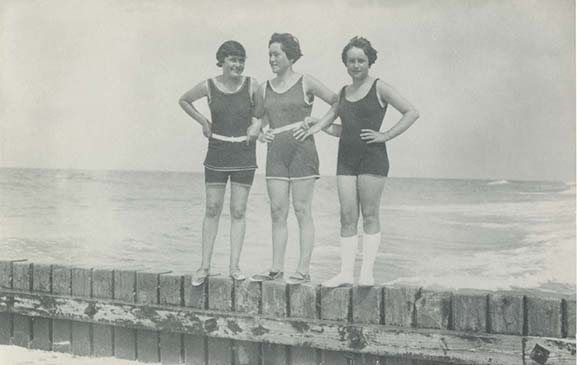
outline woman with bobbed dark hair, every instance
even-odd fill
[[[256,79],[242,75],[244,70],[246,55],[244,47],[238,42],[230,40],[223,43],[216,52],[217,66],[223,69],[220,75],[200,82],[180,98],[179,103],[186,113],[202,126],[204,136],[209,140],[207,153],[204,163],[206,198],[206,207],[202,231],[202,264],[193,277],[192,285],[197,286],[204,283],[209,274],[213,250],[224,200],[226,186],[229,179],[231,188],[230,215],[231,220],[230,235],[231,250],[229,268],[229,273],[233,280],[242,280],[246,279],[238,266],[245,233],[245,216],[247,199],[253,182],[256,166],[255,140],[258,136],[260,129],[260,120],[253,119],[255,94],[259,84]],[[200,113],[192,103],[206,96],[211,114],[210,119]]]
[[[256,281],[275,280],[283,277],[285,251],[288,237],[287,222],[289,207],[289,197],[292,191],[292,203],[299,227],[300,256],[296,272],[288,277],[287,282],[291,284],[298,284],[310,281],[309,269],[314,239],[314,225],[312,217],[312,202],[315,180],[319,178],[319,161],[314,139],[310,136],[299,141],[292,134],[311,114],[315,96],[332,105],[337,101],[337,96],[316,79],[308,75],[295,72],[292,67],[302,56],[298,39],[289,33],[274,33],[269,40],[269,62],[275,77],[261,85],[258,94],[257,111],[256,115],[263,118],[263,124],[267,124],[270,128],[262,133],[260,139],[268,144],[267,151],[266,174],[267,189],[271,206],[273,254],[272,267],[264,273],[253,275],[252,280]]]
[[[352,82],[341,89],[338,102],[319,120],[312,127],[304,126],[295,133],[296,138],[305,139],[323,129],[328,133],[340,137],[339,142],[337,169],[337,181],[341,213],[341,240],[341,269],[339,274],[322,284],[326,287],[334,287],[353,284],[353,272],[355,257],[358,245],[357,238],[357,229],[360,211],[363,218],[363,247],[361,271],[358,284],[362,286],[374,286],[373,267],[381,240],[379,211],[382,192],[389,169],[389,162],[385,143],[406,131],[419,118],[419,113],[412,104],[403,97],[391,86],[380,80],[369,75],[370,68],[377,59],[377,52],[368,40],[362,37],[353,37],[343,49],[341,56]],[[401,118],[391,129],[381,132],[382,122],[388,105],[392,106],[402,114]],[[331,124],[338,116],[341,120],[341,125]]]

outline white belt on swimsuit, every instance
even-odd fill
[[[278,128],[270,129],[270,131],[272,134],[276,134],[287,131],[293,130],[301,126],[302,124],[302,122],[295,122]]]
[[[224,136],[217,134],[213,133],[212,132],[211,137],[217,140],[225,141],[230,142],[246,142],[247,140],[247,136],[242,136],[234,137]]]

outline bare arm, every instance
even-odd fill
[[[320,98],[328,104],[333,105],[338,102],[338,96],[333,92],[326,87],[319,81],[313,77],[309,75],[305,75],[303,80],[305,83],[305,87],[307,94],[310,94]]]
[[[257,80],[255,78],[251,78],[251,99],[253,103],[253,115],[251,124],[247,130],[247,144],[257,139],[260,133],[261,127],[261,120],[255,116],[257,113],[257,108],[261,107],[262,103],[262,96],[259,100],[259,95],[260,87]]]
[[[342,133],[342,125],[333,123],[327,127],[323,128],[323,131],[328,134],[338,138],[340,138],[340,137]]]
[[[260,86],[256,92],[255,97],[255,108],[253,113],[256,118],[260,119],[259,129],[259,133],[258,137],[259,141],[264,143],[268,143],[272,142],[274,138],[274,134],[269,131],[271,130],[263,130],[269,123],[268,117],[264,108],[264,98],[265,94],[266,82],[263,82]]]
[[[402,117],[395,125],[385,132],[374,131],[367,129],[363,129],[360,137],[368,143],[382,143],[390,140],[398,136],[403,133],[419,118],[419,114],[415,107],[406,99],[402,96],[391,86],[379,80],[377,83],[377,90],[379,98],[383,101],[391,105],[401,113]]]
[[[303,140],[310,136],[327,127],[338,117],[338,95],[327,88],[318,80],[308,75],[306,77],[306,87],[309,93],[320,98],[331,106],[331,107],[321,119],[317,120],[314,118],[307,118],[303,126],[305,129],[301,128],[297,129],[294,134],[296,139]],[[308,128],[310,124],[314,124],[312,127]]]
[[[212,124],[209,119],[197,110],[193,104],[196,101],[204,97],[208,97],[208,89],[207,82],[203,81],[198,84],[188,91],[181,96],[179,100],[179,104],[184,111],[202,126],[203,130],[203,133],[207,138],[210,137]]]

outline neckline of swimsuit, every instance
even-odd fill
[[[278,92],[272,85],[271,80],[268,80],[267,83],[270,87],[273,92],[279,95],[287,93],[290,90],[298,84],[299,82],[303,77],[303,75],[301,75],[297,80],[296,82],[295,82],[288,88],[284,91],[282,92]]]
[[[380,79],[376,78],[373,82],[368,92],[361,98],[357,100],[352,101],[347,98],[346,91],[346,85],[343,89],[343,96],[345,100],[346,101],[350,103],[356,103],[361,101],[368,97],[371,93],[376,84],[376,82]]]
[[[243,76],[243,80],[237,90],[230,92],[225,91],[218,87],[218,85],[215,80],[216,80],[216,78],[212,78],[211,80],[215,88],[220,92],[227,95],[232,95],[236,94],[242,90],[244,86],[247,79],[247,77],[245,76]]]

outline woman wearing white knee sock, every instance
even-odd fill
[[[357,228],[360,210],[363,217],[363,248],[361,273],[358,284],[364,286],[374,286],[373,269],[381,238],[379,216],[380,201],[389,167],[387,152],[385,143],[399,135],[409,128],[419,116],[417,110],[392,87],[384,82],[368,75],[370,67],[375,61],[378,54],[367,39],[355,36],[342,50],[342,59],[352,80],[351,84],[342,88],[339,94],[339,102],[330,109],[325,116],[307,130],[303,129],[299,135],[303,139],[323,129],[330,134],[340,137],[337,170],[337,181],[341,211],[341,270],[339,274],[322,285],[328,287],[353,284],[353,270],[357,244]],[[387,107],[390,104],[402,114],[401,119],[391,128],[385,132],[379,132]],[[341,118],[342,125],[330,125],[337,117]]]

